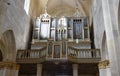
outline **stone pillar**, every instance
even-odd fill
[[[107,76],[111,76],[111,73],[110,66],[107,66],[106,68]]]
[[[11,62],[0,62],[0,76],[18,76],[19,66],[18,64]]]
[[[102,5],[103,17],[105,29],[107,41],[108,53],[110,62],[111,74],[113,76],[120,76],[120,56],[119,58],[120,52],[120,45],[119,47],[120,43],[120,38],[118,26],[117,24],[119,24],[115,21],[117,21],[116,17],[115,13],[116,14],[114,2],[116,1],[112,0],[102,0]]]
[[[37,76],[42,76],[42,64],[37,64]]]
[[[16,64],[14,64],[13,68],[12,72],[13,70],[12,75],[13,76],[18,76],[19,72],[19,69],[20,65]]]
[[[72,65],[73,69],[73,76],[78,76],[78,64],[74,64]]]
[[[111,74],[109,64],[109,60],[104,60],[106,61],[102,61],[98,64],[99,70],[99,76],[111,76]]]

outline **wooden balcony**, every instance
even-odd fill
[[[17,60],[15,60],[19,63],[40,63],[45,61],[47,48],[45,46],[44,48],[37,50],[18,50],[17,55]]]
[[[99,62],[101,58],[100,51],[99,49],[78,49],[71,47],[69,47],[68,50],[68,57],[67,55],[68,59],[69,60],[73,62],[80,63],[98,63]]]
[[[48,47],[44,47],[40,49],[36,50],[18,50],[17,55],[17,60],[16,58],[17,63],[41,63],[47,61],[59,61],[57,62],[64,61],[68,61],[78,63],[97,63],[99,62],[101,57],[100,54],[100,50],[98,49],[79,49],[71,47],[68,47],[68,45],[65,51],[64,51],[57,46],[58,50],[57,48],[57,54],[56,51],[55,53],[56,49],[52,49],[50,52],[48,49]]]

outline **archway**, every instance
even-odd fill
[[[12,30],[8,30],[6,31],[2,34],[1,41],[4,45],[4,50],[2,50],[4,53],[4,61],[7,61],[5,60],[10,61],[15,61],[16,59],[16,46],[15,41],[14,34]]]
[[[102,40],[102,47],[101,56],[102,54],[101,59],[103,60],[107,60],[108,58],[108,50],[106,40],[106,33],[104,32]]]

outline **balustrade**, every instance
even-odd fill
[[[100,58],[100,50],[98,49],[79,49],[71,47],[68,47],[68,56],[70,56],[76,58]],[[34,58],[38,58],[45,57],[47,52],[47,48],[46,47],[38,50],[19,50],[17,54],[17,59],[25,59]]]
[[[68,47],[68,56],[74,57],[77,58],[100,58],[100,50],[98,49],[79,49],[71,47]]]
[[[69,61],[69,57],[71,59],[71,58],[74,59],[78,59],[75,61],[80,61],[82,58],[82,60],[87,59],[89,62],[89,59],[95,60],[98,59],[96,62],[100,59],[100,50],[98,49],[78,49],[77,47],[75,48],[76,47],[67,46],[63,47],[60,43],[59,46],[57,43],[56,46],[53,42],[54,46],[51,46],[51,48],[48,47],[49,45],[41,49],[27,50],[18,50],[17,55],[17,61],[24,61],[22,62],[27,61],[25,62],[29,61],[29,62],[33,61],[38,62],[42,60],[46,61],[45,60],[45,59],[49,60],[50,59],[54,59],[52,60],[59,59],[59,60],[62,59],[67,58]],[[70,60],[72,61],[74,60],[72,60]]]
[[[45,47],[41,49],[31,50],[18,50],[17,57],[17,59],[29,59],[32,58],[30,59],[35,58],[40,58],[46,56],[46,54],[47,48]]]

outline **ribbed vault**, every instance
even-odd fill
[[[60,16],[64,15],[69,16],[73,15],[75,11],[76,5],[78,6],[78,9],[81,15],[84,16],[90,17],[90,15],[91,9],[90,9],[92,6],[92,1],[94,0],[34,0],[34,2],[31,0],[31,6],[35,8],[33,8],[31,9],[35,11],[32,11],[35,13],[36,11],[36,16],[38,16],[43,13],[44,13],[44,9],[46,5],[48,8],[47,9],[49,14],[53,16],[56,15],[56,16]]]

